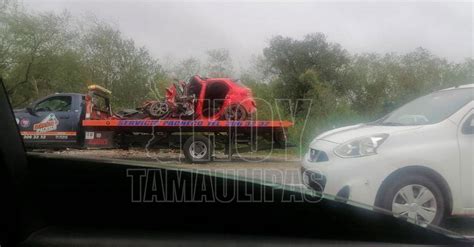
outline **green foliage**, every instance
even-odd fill
[[[270,82],[275,90],[275,96],[279,98],[291,99],[294,104],[297,99],[306,98],[313,85],[307,80],[302,80],[301,75],[311,69],[321,80],[337,89],[336,85],[340,75],[339,71],[349,62],[349,58],[348,54],[339,44],[328,42],[324,34],[317,33],[305,36],[303,40],[296,40],[287,37],[277,36],[272,39],[268,47],[264,49],[263,53],[269,68],[269,72],[275,74],[276,78]],[[304,107],[297,107],[296,112],[298,113],[302,111]]]
[[[150,88],[158,86],[156,79],[161,79],[164,75],[156,59],[152,58],[145,48],[136,46],[133,40],[123,38],[121,32],[105,23],[96,21],[79,23],[71,19],[68,13],[59,14],[47,13],[29,13],[17,8],[4,8],[0,21],[0,72],[6,82],[6,86],[14,107],[23,106],[40,97],[56,92],[85,92],[87,85],[94,83],[102,85],[110,89],[113,93],[112,101],[115,106],[122,107],[131,107],[138,106],[150,93]]]
[[[148,51],[144,48],[136,47],[132,39],[124,39],[119,31],[105,23],[95,22],[82,34],[80,45],[80,49],[82,56],[82,64],[84,64],[84,73],[87,77],[89,81],[100,84],[111,90],[113,93],[112,103],[119,107],[136,107],[142,102],[149,93],[151,85],[155,83],[153,80],[162,76],[161,68],[155,59],[151,57]],[[133,97],[130,97],[132,92]]]
[[[435,56],[425,49],[418,48],[414,51],[403,55],[387,54],[383,56],[376,54],[369,54],[355,55],[343,72],[343,84],[347,86],[342,91],[354,110],[360,114],[367,116],[377,117],[421,95],[437,90],[458,85],[472,83],[472,59],[460,64],[454,64]]]
[[[76,72],[80,70],[79,55],[69,46],[69,42],[75,37],[74,33],[69,31],[68,27],[69,17],[67,13],[59,15],[49,14],[40,14],[34,15],[14,10],[4,14],[0,20],[1,24],[0,41],[2,45],[1,52],[3,55],[0,59],[0,72],[5,79],[8,92],[11,96],[14,105],[21,105],[26,103],[32,99],[48,94],[57,90],[59,85],[64,85],[71,89],[78,90],[79,88],[70,85],[75,85],[75,81],[82,77]]]

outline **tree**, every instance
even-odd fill
[[[14,44],[15,44],[13,34],[10,29],[9,23],[9,19],[13,14],[17,12],[17,4],[6,0],[0,0],[0,74],[3,74],[10,64],[12,63],[11,58],[12,58],[11,54],[11,50]]]
[[[451,78],[453,86],[463,85],[466,84],[470,84],[474,82],[474,59],[472,58],[466,58],[464,62],[462,63],[455,64],[451,66],[451,69],[446,76],[447,78]]]
[[[44,12],[36,13],[28,13],[22,9],[9,7],[1,9],[0,24],[0,72],[5,80],[7,89],[14,106],[22,106],[34,99],[56,92],[84,92],[88,83],[96,83],[108,87],[114,92],[112,101],[115,105],[128,107],[137,105],[148,96],[151,85],[156,86],[155,80],[161,81],[163,73],[156,59],[152,58],[144,47],[137,47],[131,39],[125,39],[118,30],[105,23],[99,21],[79,23],[72,21],[68,13],[57,14]],[[83,29],[77,28],[77,24],[82,24]]]
[[[231,77],[233,73],[233,69],[232,62],[229,51],[225,49],[212,49],[214,50],[210,50],[206,53],[208,57],[207,60],[207,68],[208,76],[213,77]]]
[[[125,107],[138,106],[145,98],[149,93],[150,87],[157,74],[163,74],[159,65],[155,59],[151,57],[148,51],[143,47],[136,47],[133,40],[129,39],[124,39],[120,31],[105,23],[95,21],[83,35],[81,42],[82,62],[84,66],[84,73],[88,80],[105,86],[113,92],[113,98],[112,102],[120,107]]]
[[[307,71],[310,70],[317,74],[320,82],[330,85],[338,89],[339,72],[349,61],[349,57],[347,53],[339,44],[328,42],[325,35],[320,33],[306,35],[303,40],[297,40],[287,37],[277,36],[272,39],[268,47],[264,49],[263,54],[268,63],[270,73],[276,74],[276,78],[272,81],[275,91],[275,95],[280,98],[290,99],[293,103],[298,99],[304,99],[313,86],[305,80],[301,80],[301,75]],[[297,112],[301,112],[302,108],[298,107]]]
[[[427,50],[422,48],[418,48],[413,51],[406,54],[400,55],[389,53],[383,55],[372,53],[354,55],[349,63],[342,72],[342,82],[345,86],[345,97],[352,104],[352,108],[360,114],[374,117],[378,117],[413,99],[436,90],[472,82],[472,62],[469,66],[469,60],[460,64],[450,63],[445,59],[440,58],[434,55]]]
[[[69,42],[76,36],[69,30],[69,16],[67,12],[59,15],[51,13],[31,14],[21,11],[10,11],[1,17],[0,48],[2,55],[0,61],[0,71],[5,78],[7,91],[13,101],[13,105],[21,105],[54,89],[62,87],[57,85],[66,85],[77,79],[78,61],[78,57],[69,45]]]
[[[399,62],[399,58],[392,54],[388,54],[382,57],[378,54],[370,53],[354,55],[352,59],[342,73],[342,84],[345,85],[344,90],[344,99],[351,104],[353,109],[361,114],[377,114],[382,111],[383,106],[387,101],[392,100],[387,96],[392,93],[393,73],[390,73],[398,68]]]
[[[181,61],[175,66],[171,69],[174,79],[182,80],[186,80],[193,76],[194,75],[199,74],[201,71],[201,62],[197,59],[193,57],[191,57]]]

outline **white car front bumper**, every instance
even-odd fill
[[[310,149],[315,149],[324,152],[327,156],[327,161],[313,162],[309,161],[309,152],[306,153],[302,165],[302,171],[303,183],[309,188],[322,191],[325,194],[341,197],[372,206],[374,205],[375,199],[379,188],[384,178],[393,170],[376,155],[353,158],[342,158],[334,154],[333,150],[339,144],[323,140],[317,140],[310,144]]]

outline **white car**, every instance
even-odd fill
[[[350,200],[391,210],[395,215],[404,215],[411,221],[422,224],[440,224],[446,215],[474,215],[474,83],[468,85],[446,89],[421,97],[408,103],[379,120],[374,122],[335,129],[317,136],[311,143],[302,163],[303,183],[309,187],[327,194],[337,196],[343,200]]]

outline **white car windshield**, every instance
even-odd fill
[[[474,88],[456,89],[436,92],[416,99],[404,105],[375,123],[377,124],[386,125],[420,125],[433,124],[441,121],[452,115],[454,113],[469,102],[474,100]]]

